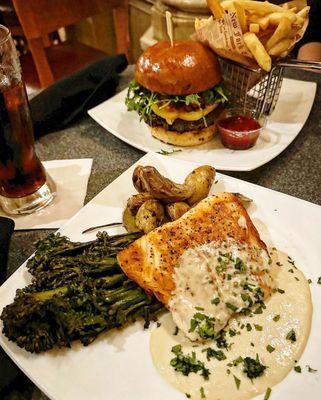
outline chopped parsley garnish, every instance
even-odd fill
[[[308,365],[306,365],[306,369],[307,368],[309,373],[313,373],[317,372],[317,370],[312,368]]]
[[[215,335],[214,325],[215,319],[204,314],[200,313],[196,313],[193,317],[190,322],[190,327],[189,332],[193,332],[195,331],[201,338],[206,340],[209,339],[213,339]]]
[[[237,359],[233,360],[233,362],[231,366],[234,365],[232,366],[236,366],[243,362],[243,357],[241,356],[240,355]]]
[[[273,317],[273,321],[275,322],[279,321],[280,317],[280,315],[278,314]]]
[[[294,273],[294,270],[292,268],[288,270],[288,272],[293,273]]]
[[[266,348],[269,353],[271,353],[275,351],[275,348],[273,346],[269,345],[268,344]]]
[[[230,337],[236,336],[237,332],[237,331],[233,329],[229,329],[229,332],[228,330]]]
[[[231,346],[231,345],[227,343],[226,338],[226,332],[222,330],[221,330],[217,336],[215,338],[216,344],[218,348],[224,348],[228,350]]]
[[[236,259],[235,266],[234,264],[235,269],[236,269],[242,272],[246,271],[247,267],[247,266],[238,256]]]
[[[206,398],[205,394],[204,389],[202,386],[200,389],[200,394],[202,399]]]
[[[234,375],[233,374],[234,379],[237,389],[238,391],[241,383],[241,380]]]
[[[258,377],[262,375],[267,367],[261,363],[260,362],[258,355],[257,354],[256,359],[255,359],[248,357],[244,358],[243,361],[243,372],[249,377],[247,378],[253,379]]]
[[[202,352],[206,352],[206,356],[208,361],[212,358],[214,358],[218,360],[219,361],[225,360],[226,358],[226,357],[222,350],[216,350],[212,348],[207,348],[203,350],[202,351]]]
[[[165,155],[169,155],[183,151],[180,149],[176,149],[168,150],[162,149],[156,153],[159,153],[157,154]]]
[[[286,336],[286,339],[292,342],[292,343],[296,342],[296,334],[294,330],[295,329],[291,329]]]
[[[220,303],[220,299],[221,298],[217,297],[211,300],[211,304],[218,305]]]
[[[301,373],[302,371],[301,366],[298,365],[294,367],[294,369],[297,373]]]
[[[270,394],[271,396],[272,389],[268,387],[265,394],[264,399],[265,400],[269,400],[270,398]]]
[[[262,306],[259,306],[254,312],[254,314],[262,314],[263,312]]]
[[[276,263],[277,266],[283,266],[283,264],[281,264],[278,260]]]
[[[175,336],[178,334],[179,330],[179,329],[176,325],[175,330],[173,334]]]
[[[225,306],[234,312],[236,312],[238,309],[238,307],[228,302],[224,304],[227,305]]]
[[[187,376],[191,373],[196,373],[200,372],[201,376],[206,380],[209,380],[210,370],[205,367],[204,363],[196,359],[196,355],[195,351],[190,354],[185,355],[183,354],[181,345],[177,345],[172,347],[171,352],[175,354],[175,358],[171,359],[170,364],[176,371],[181,373],[185,376]]]
[[[309,277],[308,282],[310,285],[312,282],[312,281]]]
[[[252,327],[250,323],[247,323],[246,326],[247,331],[251,331],[252,329]]]
[[[317,281],[317,284],[321,285],[321,277],[319,277]]]
[[[260,331],[264,330],[262,329],[264,328],[260,325],[256,324],[254,324],[255,330]]]
[[[199,311],[204,311],[204,308],[203,307],[195,306],[195,309]]]
[[[185,395],[187,398],[191,398],[191,395],[189,393],[185,393]]]
[[[286,292],[282,289],[278,288],[277,290],[280,294],[284,294]]]

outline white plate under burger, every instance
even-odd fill
[[[316,83],[289,79],[284,78],[278,102],[274,111],[268,119],[266,127],[261,134],[255,146],[247,150],[229,150],[222,145],[218,133],[214,139],[205,144],[189,148],[172,146],[163,143],[152,136],[148,127],[144,122],[140,121],[138,114],[134,111],[128,112],[125,103],[127,89],[92,109],[87,112],[100,125],[115,136],[130,145],[146,152],[158,152],[162,150],[172,151],[174,149],[181,149],[181,151],[171,155],[171,157],[187,161],[208,163],[214,165],[218,170],[227,171],[250,171],[261,166],[270,161],[286,149],[299,133],[303,127],[309,115],[314,101],[316,90]]]

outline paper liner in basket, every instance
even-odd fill
[[[214,50],[216,54],[224,58],[232,60],[246,66],[254,68],[259,68],[257,63],[245,44],[242,31],[237,17],[236,12],[226,10],[223,18],[215,19],[211,17],[207,19],[196,19],[195,21],[196,39],[205,44],[206,44]],[[296,32],[294,37],[292,38],[288,49],[282,56],[283,57],[287,56],[293,48],[296,43],[301,39],[308,25],[308,17],[300,29]],[[306,5],[306,1],[299,1],[295,0],[296,5],[299,3],[302,8]]]

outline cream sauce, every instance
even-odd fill
[[[215,334],[224,328],[233,314],[239,312],[256,304],[269,294],[274,287],[274,283],[269,271],[269,257],[267,251],[244,244],[241,245],[232,240],[222,243],[210,243],[184,252],[179,263],[174,269],[175,288],[168,305],[177,326],[192,340],[199,340],[206,339],[206,334],[201,332],[204,324],[212,324]],[[191,328],[192,319],[197,326],[195,329]],[[199,320],[205,315],[205,319]]]
[[[312,305],[309,285],[302,272],[295,268],[284,253],[276,251],[271,251],[272,263],[270,267],[277,287],[283,289],[285,293],[275,292],[265,303],[266,307],[260,315],[232,317],[225,331],[231,329],[241,333],[231,337],[228,332],[226,336],[228,343],[233,343],[229,351],[222,349],[218,349],[214,342],[196,343],[190,341],[181,331],[174,336],[176,326],[170,314],[166,314],[161,322],[161,326],[152,332],[150,346],[153,362],[158,371],[169,383],[182,392],[190,394],[192,399],[201,399],[200,387],[202,387],[207,400],[246,400],[265,392],[267,388],[273,386],[282,381],[295,365],[295,361],[299,359],[305,347],[310,331],[312,312]],[[191,354],[194,350],[197,359],[203,362],[210,372],[209,380],[205,380],[199,373],[190,373],[188,377],[176,372],[169,362],[176,356],[171,352],[172,347],[181,343],[183,354]],[[257,353],[260,360],[267,368],[262,376],[251,381],[244,373],[242,364],[231,367],[227,366],[240,356],[255,358]],[[223,351],[227,359],[220,361],[213,358],[209,361],[202,350],[209,347]],[[296,341],[292,342],[285,337],[292,329],[296,332]],[[234,376],[241,380],[238,390],[236,386]],[[267,346],[272,346],[275,350],[271,352],[267,351]],[[251,332],[246,329],[247,323],[252,326]],[[259,331],[254,328],[254,324],[263,328]],[[281,317],[277,320],[272,319],[277,315]],[[230,374],[226,373],[229,368]]]

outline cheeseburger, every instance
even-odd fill
[[[173,47],[169,41],[161,41],[146,50],[139,58],[136,65],[135,78],[130,84],[126,100],[127,110],[135,110],[149,126],[154,137],[166,143],[181,146],[191,146],[204,143],[212,139],[216,130],[215,121],[221,110],[220,104],[228,100],[220,86],[221,78],[219,64],[215,54],[201,43],[193,41],[175,41]]]

